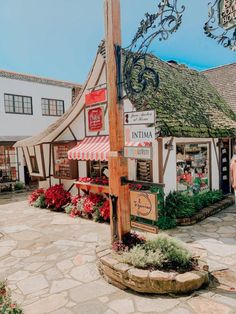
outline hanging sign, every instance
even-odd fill
[[[229,30],[234,27],[236,27],[236,0],[219,0],[219,25],[225,29],[225,30]]]
[[[88,117],[88,130],[91,132],[97,131],[101,131],[104,130],[104,108],[102,107],[97,107],[95,108],[89,109],[87,113]]]
[[[158,232],[158,228],[155,226],[149,225],[144,223],[140,223],[135,221],[131,221],[131,227],[136,228],[137,228],[146,232],[157,234]]]
[[[157,220],[157,194],[139,191],[130,191],[130,195],[131,215],[155,221]]]
[[[154,142],[155,140],[155,127],[135,126],[125,126],[125,142]]]
[[[152,160],[152,147],[141,147],[129,146],[131,147],[125,146],[124,149],[124,157],[128,158],[137,159]]]
[[[91,92],[85,95],[85,102],[86,106],[88,106],[93,105],[98,103],[102,103],[106,101],[106,89],[100,89]]]
[[[155,122],[155,111],[153,110],[149,110],[147,111],[129,112],[125,112],[124,115],[124,124],[126,125],[130,125],[147,124],[154,124]]]

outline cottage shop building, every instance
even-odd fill
[[[229,171],[229,161],[231,157],[231,143],[230,139],[235,137],[236,129],[236,116],[227,104],[219,95],[215,89],[201,73],[190,69],[185,66],[172,63],[164,62],[149,54],[148,62],[159,73],[160,85],[156,92],[148,90],[142,97],[134,95],[124,98],[124,106],[125,112],[155,110],[155,139],[152,143],[138,142],[126,142],[127,149],[141,146],[148,157],[141,153],[140,159],[128,159],[129,179],[150,182],[161,183],[165,184],[165,193],[175,190],[182,191],[201,191],[207,189],[219,189],[224,182],[224,193],[230,192]],[[15,145],[22,149],[31,175],[39,178],[39,186],[46,187],[63,182],[66,189],[77,192],[74,182],[77,181],[77,188],[91,191],[109,193],[108,185],[109,169],[108,162],[109,152],[108,103],[106,97],[106,58],[104,48],[102,45],[98,50],[96,57],[88,78],[74,104],[60,119],[38,135],[19,142]],[[224,138],[230,141],[227,151],[222,146]],[[31,162],[33,156],[37,162],[37,172]]]

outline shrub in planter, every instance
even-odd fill
[[[63,209],[62,208],[63,206],[70,202],[70,200],[71,196],[69,192],[65,191],[62,184],[58,185],[58,184],[48,188],[45,192],[45,201],[48,208],[58,211]]]
[[[14,186],[14,190],[23,190],[25,188],[25,184],[23,182],[19,181],[15,183]]]
[[[174,218],[183,218],[191,217],[195,212],[194,204],[192,199],[191,196],[178,192],[174,191],[175,192],[170,192],[166,198],[165,206],[164,207],[163,212],[164,210],[166,216]]]
[[[130,247],[127,246],[123,243],[119,243],[119,249],[115,248],[114,257],[120,261],[124,263],[130,264],[138,268],[147,269],[172,270],[180,271],[180,272],[193,269],[197,265],[197,261],[193,258],[191,253],[187,250],[182,242],[175,239],[166,235],[158,235],[154,238],[149,240],[142,239],[142,242],[137,244]]]
[[[109,221],[110,219],[110,204],[109,200],[105,200],[101,207],[98,209],[99,211],[100,216],[102,217],[104,221]]]
[[[165,216],[160,216],[158,219],[157,223],[157,227],[163,230],[171,229],[176,227],[177,223],[176,224],[176,219],[171,217]]]
[[[34,204],[39,197],[40,196],[44,194],[45,193],[44,189],[41,188],[39,189],[34,190],[30,195],[29,194],[28,201],[30,205],[34,205]]]

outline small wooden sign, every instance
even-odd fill
[[[155,221],[157,220],[157,194],[139,191],[130,191],[131,214],[131,215]]]
[[[154,124],[155,122],[155,111],[153,110],[149,110],[145,111],[141,111],[125,112],[124,115],[124,124],[126,125],[130,125],[149,124]]]
[[[91,132],[104,130],[104,108],[102,107],[97,107],[88,110],[88,130]]]
[[[124,146],[124,157],[127,158],[137,159],[148,160],[152,160],[152,147],[141,147],[129,146],[131,147],[126,146],[125,148]]]
[[[131,227],[140,229],[144,231],[156,234],[158,233],[158,228],[155,226],[150,225],[141,223],[135,221],[131,221]]]

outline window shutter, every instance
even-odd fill
[[[142,181],[152,182],[152,161],[149,161],[137,160],[137,180]]]

